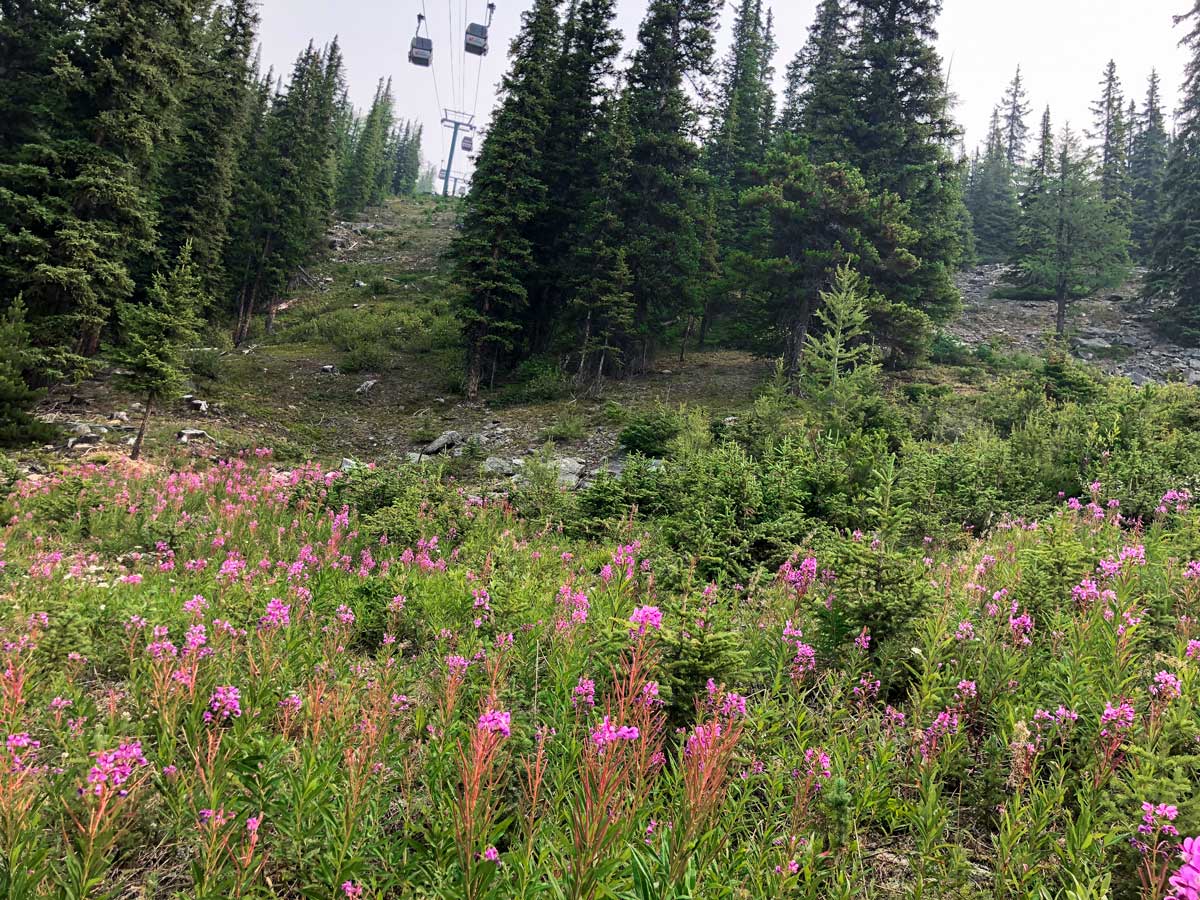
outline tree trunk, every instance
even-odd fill
[[[478,341],[473,341],[469,347],[465,389],[468,400],[472,401],[477,400],[481,381],[482,367],[482,349]]]
[[[1068,301],[1067,292],[1060,287],[1056,301],[1057,305],[1056,318],[1056,336],[1060,341],[1064,339],[1065,335],[1066,318]]]
[[[130,459],[135,461],[139,459],[153,404],[152,396],[148,395],[146,401],[145,411],[130,454]]]

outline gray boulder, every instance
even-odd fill
[[[425,455],[435,455],[463,443],[465,439],[460,432],[451,430],[445,432],[432,442],[426,446],[422,452]]]

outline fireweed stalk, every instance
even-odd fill
[[[604,878],[616,848],[636,831],[635,818],[649,795],[653,778],[663,765],[662,734],[665,721],[657,695],[657,684],[648,678],[655,658],[653,635],[662,619],[652,614],[642,614],[643,621],[631,629],[631,646],[611,670],[612,688],[604,703],[604,713],[592,728],[578,760],[578,786],[573,795],[569,816],[572,848],[568,869],[567,896],[573,900],[593,899]]]
[[[72,851],[67,860],[68,877],[64,886],[68,900],[82,900],[91,896],[102,882],[111,863],[111,850],[128,828],[138,794],[149,776],[149,765],[139,741],[123,743],[111,750],[92,752],[93,763],[79,792],[79,806],[68,806],[67,814],[74,827]]]
[[[484,852],[491,843],[493,829],[499,812],[498,791],[504,772],[507,756],[503,748],[511,733],[511,714],[498,708],[495,698],[490,696],[481,705],[478,719],[465,745],[460,741],[458,748],[459,795],[454,810],[454,834],[462,880],[463,898],[475,900],[483,895],[496,870],[496,860],[484,857]]]
[[[671,857],[670,872],[672,882],[679,883],[689,864],[693,864],[697,872],[703,873],[724,842],[726,835],[712,829],[713,822],[725,802],[731,766],[745,726],[745,699],[716,687],[710,680],[707,699],[697,706],[700,722],[694,726],[684,742],[679,763],[682,773],[683,790],[674,825],[668,839]]]

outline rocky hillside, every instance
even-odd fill
[[[1115,375],[1123,375],[1138,385],[1154,381],[1183,381],[1190,384],[1200,383],[1200,349],[1186,348],[1170,343],[1152,329],[1156,305],[1140,298],[1140,283],[1135,280],[1113,293],[1073,302],[1069,315],[1069,337],[1076,355]],[[990,344],[999,348],[1040,354],[1054,329],[1055,305],[1047,301],[1006,299],[1005,267],[993,264],[960,274],[958,282],[964,297],[963,316],[947,330],[968,345]]]

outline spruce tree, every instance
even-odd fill
[[[1093,106],[1094,128],[1090,136],[1097,146],[1101,196],[1110,206],[1112,215],[1117,223],[1128,229],[1132,217],[1130,195],[1128,145],[1128,130],[1132,123],[1127,122],[1123,92],[1114,61],[1110,61],[1106,67],[1101,83],[1101,96]]]
[[[89,4],[12,0],[0,16],[0,56],[5,63],[3,119],[13,118],[0,129],[0,219],[7,236],[0,248],[0,287],[9,295],[24,294],[37,340],[47,351],[47,376],[60,376],[98,350],[101,333],[119,302],[135,295],[138,276],[154,267],[159,254],[154,186],[161,147],[178,133],[178,92],[185,69],[183,48],[190,43],[197,4],[188,0],[136,3],[131,0],[98,0]]]
[[[338,213],[346,218],[353,218],[368,207],[382,202],[392,173],[388,164],[388,143],[394,121],[393,100],[391,93],[391,82],[380,79],[371,108],[354,137],[352,150],[339,187]]]
[[[53,436],[53,429],[29,413],[42,394],[27,385],[28,374],[36,369],[37,356],[31,345],[25,307],[19,296],[0,316],[0,446],[13,446],[47,440]]]
[[[563,302],[570,303],[562,286],[577,283],[580,274],[573,269],[582,262],[574,252],[594,240],[587,226],[602,182],[614,185],[605,169],[610,155],[606,143],[613,113],[621,33],[614,26],[615,0],[578,0],[568,8],[559,54],[555,61],[542,156],[542,174],[549,203],[529,227],[534,264],[526,280],[529,297],[524,326],[531,352],[545,352],[560,337],[574,350],[575,329],[566,321],[572,317]]]
[[[155,405],[178,395],[187,378],[186,346],[196,340],[198,324],[197,309],[203,297],[202,283],[191,259],[191,245],[185,243],[174,266],[165,276],[157,273],[143,303],[122,302],[117,309],[122,342],[114,355],[116,361],[125,371],[121,380],[130,390],[144,397],[144,413],[130,453],[132,459],[139,459],[147,426]]]
[[[268,330],[271,326],[276,302],[292,272],[308,257],[325,232],[334,209],[338,107],[345,90],[342,55],[336,39],[321,52],[311,43],[296,61],[286,92],[276,94],[261,122],[261,132],[252,138],[253,153],[243,159],[248,187],[245,213],[237,218],[236,262],[230,269],[236,277],[235,292],[237,312],[236,342],[246,339],[254,313],[265,306]]]
[[[1016,172],[1020,166],[1024,164],[1028,132],[1026,121],[1030,110],[1019,65],[1015,74],[1007,89],[1001,105],[1003,124],[1003,140],[1006,159],[1011,172]]]
[[[533,261],[529,225],[544,209],[547,198],[542,173],[542,148],[549,119],[551,81],[560,41],[560,25],[555,0],[539,0],[523,17],[523,25],[511,48],[512,65],[502,81],[500,103],[484,141],[464,211],[461,229],[452,250],[459,284],[463,291],[462,317],[466,349],[466,394],[475,399],[485,377],[491,382],[500,363],[506,363],[520,343],[529,294],[524,279]]]
[[[976,252],[981,261],[990,263],[1007,261],[1014,250],[1020,214],[1017,195],[1009,162],[1008,123],[1001,119],[1001,111],[998,107],[993,113],[985,154],[973,165],[966,197],[967,207],[972,217]]]
[[[416,190],[417,184],[421,174],[421,144],[423,129],[422,124],[406,120],[402,129],[397,129],[391,192],[394,196],[412,196]]]
[[[187,50],[181,108],[183,125],[176,145],[169,152],[163,173],[162,199],[160,203],[161,241],[164,252],[173,258],[185,243],[191,242],[193,260],[207,295],[213,298],[225,288],[223,265],[240,151],[248,129],[253,86],[252,51],[258,24],[257,7],[249,0],[232,0],[212,8],[194,30],[194,40]]]
[[[769,38],[762,9],[762,0],[743,0],[736,6],[730,51],[721,68],[713,127],[706,146],[706,167],[718,184],[736,192],[739,173],[763,160],[769,136],[763,129],[764,116],[771,105]]]
[[[1131,235],[1135,260],[1142,264],[1149,263],[1154,232],[1162,216],[1164,178],[1169,152],[1169,140],[1162,103],[1160,80],[1157,71],[1152,71],[1147,88],[1146,99],[1138,121],[1130,155],[1130,171],[1132,210]]]
[[[1056,303],[1056,335],[1064,337],[1069,300],[1121,282],[1128,273],[1128,235],[1111,214],[1111,205],[1104,200],[1096,166],[1090,151],[1083,151],[1074,133],[1068,127],[1062,134],[1049,171],[1045,190],[1032,199],[1023,227],[1022,254],[1016,263],[1023,285],[1039,292]]]
[[[718,0],[652,0],[639,30],[639,45],[629,70],[626,91],[630,131],[630,167],[620,214],[625,223],[625,245],[635,309],[637,365],[644,365],[661,330],[677,317],[694,315],[700,307],[705,194],[696,141],[700,114],[689,92],[689,86],[704,85],[712,73],[713,29],[717,20]]]
[[[1178,115],[1178,130],[1172,145],[1163,185],[1162,216],[1153,240],[1153,258],[1146,291],[1154,296],[1171,296],[1176,302],[1173,319],[1182,329],[1181,333],[1194,341],[1200,341],[1200,0],[1197,1],[1192,10],[1176,20],[1188,29],[1181,43],[1192,53],[1186,68],[1182,102]]]
[[[847,70],[851,40],[851,17],[847,0],[821,0],[805,44],[789,64],[786,71],[786,85],[780,124],[782,130],[795,135],[816,136],[820,126],[840,120],[847,106],[852,100],[853,79]],[[847,136],[835,125],[820,132],[823,156],[836,155],[837,146],[829,146],[846,141]]]
[[[754,288],[755,304],[744,312],[747,319],[754,322],[754,332],[768,343],[763,349],[782,354],[784,374],[794,387],[821,292],[828,289],[839,267],[850,264],[884,296],[875,296],[873,323],[877,333],[889,318],[929,326],[928,319],[906,306],[882,299],[897,296],[899,284],[920,264],[908,248],[918,237],[906,221],[904,205],[893,195],[872,195],[860,173],[837,162],[816,166],[801,153],[801,144],[794,138],[772,151],[755,175],[759,186],[747,191],[742,202],[765,213],[753,253],[743,254],[737,261],[748,284]],[[908,334],[903,340],[920,342],[921,334]]]
[[[962,227],[966,215],[960,190],[961,182],[952,149],[959,132],[950,115],[950,103],[940,57],[934,46],[937,37],[936,20],[941,10],[941,0],[852,0],[848,5],[857,26],[844,62],[830,74],[830,84],[822,89],[837,105],[836,111],[813,122],[805,134],[815,162],[842,161],[861,170],[871,190],[898,195],[910,208],[911,222],[920,234],[913,251],[922,263],[911,275],[912,287],[921,298],[921,308],[936,320],[944,320],[958,308],[960,298],[951,275],[963,257]]]
[[[573,351],[578,358],[577,381],[584,386],[598,384],[606,373],[619,370],[624,362],[624,352],[634,320],[633,300],[630,291],[631,277],[622,242],[623,225],[619,216],[618,197],[629,171],[629,133],[624,108],[612,97],[603,111],[593,148],[600,175],[594,190],[590,192],[567,274],[568,319]]]

